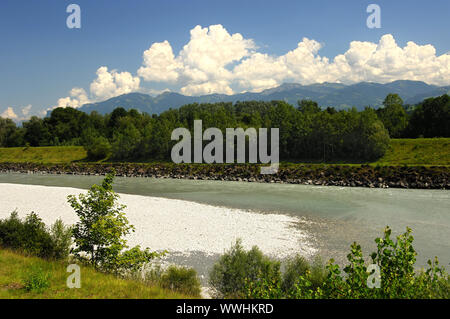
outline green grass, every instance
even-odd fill
[[[384,157],[375,162],[364,164],[379,165],[394,165],[429,166],[433,165],[440,166],[450,166],[450,138],[419,138],[417,139],[391,139],[391,144],[387,152]],[[65,164],[75,162],[86,161],[87,154],[83,147],[77,146],[61,146],[57,147],[36,147],[0,148],[0,163],[24,163],[55,164]],[[362,163],[354,163],[343,161],[338,161],[334,162],[328,162],[328,164],[334,164],[358,165]],[[137,161],[141,163],[159,163],[152,161]],[[311,164],[320,164],[318,161]],[[302,163],[302,161],[296,161],[296,163]]]
[[[120,279],[114,276],[98,272],[88,267],[81,267],[81,288],[77,288],[69,289],[66,285],[67,277],[71,274],[66,272],[67,263],[46,260],[35,257],[30,257],[4,249],[0,249],[0,299],[94,299],[181,299],[192,298],[192,297],[173,292],[156,286],[150,286],[138,281]],[[44,275],[49,274],[49,288],[44,288],[40,291],[27,291],[26,286],[26,281],[32,269],[40,269]]]
[[[79,161],[86,158],[87,154],[83,147],[79,146],[59,146],[55,147],[24,147],[4,148],[0,148],[0,162],[7,163],[23,163],[27,162],[32,163],[53,164],[68,163]]]
[[[386,165],[450,165],[450,138],[420,138],[416,139],[391,139],[391,145],[385,156],[373,164]]]

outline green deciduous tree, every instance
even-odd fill
[[[50,141],[52,138],[51,134],[49,131],[48,127],[43,119],[36,117],[38,116],[32,116],[30,120],[23,123],[23,126],[25,130],[24,138],[25,142],[31,146],[42,146],[49,145]]]
[[[450,96],[446,94],[439,97],[433,98],[429,98],[425,100],[415,108],[411,116],[408,128],[408,136],[413,137],[418,137],[420,136],[428,138],[437,137],[450,137]]]
[[[107,138],[106,138],[102,136],[97,136],[89,139],[89,141],[84,144],[84,148],[86,149],[87,153],[89,159],[98,160],[107,158],[111,155],[112,149],[112,148]]]
[[[73,231],[74,242],[76,247],[73,250],[74,255],[81,260],[86,260],[97,269],[118,273],[129,270],[135,270],[161,254],[150,252],[149,249],[142,250],[137,246],[127,251],[124,249],[128,248],[125,236],[134,231],[134,226],[130,225],[124,213],[125,206],[117,203],[118,195],[113,191],[112,186],[114,174],[110,173],[105,178],[100,186],[94,184],[86,194],[81,194],[77,197],[73,195],[68,196],[68,201],[75,211],[79,218],[79,222],[74,226]]]
[[[5,119],[0,117],[0,147],[19,146],[23,144],[23,132],[24,131],[17,127],[16,128],[16,124],[10,119]]]
[[[377,114],[380,119],[383,123],[384,127],[388,130],[390,136],[395,138],[402,137],[407,126],[408,122],[408,117],[405,110],[403,106],[403,100],[396,94],[388,94],[383,103],[384,107],[377,110]]]

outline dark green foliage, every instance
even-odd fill
[[[118,123],[120,119],[127,116],[127,112],[124,108],[120,107],[118,107],[114,109],[107,123],[108,128],[112,129],[118,127]]]
[[[0,146],[12,146],[83,145],[88,152],[90,159],[97,160],[108,158],[119,161],[131,161],[170,160],[171,148],[177,142],[171,140],[171,133],[175,128],[182,127],[188,128],[193,136],[193,124],[195,119],[202,120],[204,129],[217,126],[224,134],[226,128],[279,128],[280,159],[286,161],[335,161],[342,160],[365,161],[378,159],[384,155],[389,144],[389,137],[450,137],[450,99],[448,95],[425,100],[412,111],[410,121],[403,106],[403,102],[397,94],[389,94],[383,102],[384,106],[376,111],[370,108],[360,111],[353,108],[342,109],[330,107],[322,110],[316,102],[309,100],[300,100],[298,109],[284,101],[257,101],[208,103],[184,105],[178,109],[170,109],[158,115],[154,114],[140,113],[134,109],[117,108],[110,114],[102,115],[96,112],[88,114],[72,108],[58,108],[53,110],[49,117],[42,119],[34,117],[23,123],[23,128],[17,127],[10,119],[0,119]]]
[[[99,137],[94,137],[90,139],[89,140],[84,146],[87,152],[88,158],[94,160],[98,160],[108,158],[111,154],[112,148],[107,138],[106,138],[102,136],[97,136]]]
[[[450,96],[446,94],[439,97],[426,99],[413,110],[407,130],[407,135],[410,137],[450,137]]]
[[[359,132],[363,137],[359,139],[356,139],[359,147],[361,154],[355,158],[362,158],[368,160],[375,160],[382,157],[386,152],[389,146],[390,140],[388,132],[380,121],[376,120],[376,115],[373,109],[368,108],[361,113],[360,125]]]
[[[118,160],[121,160],[129,158],[136,158],[139,153],[139,148],[142,139],[140,131],[135,127],[135,125],[126,118],[120,118],[116,128],[113,134],[112,145],[112,149],[113,157]]]
[[[40,146],[49,145],[52,137],[50,133],[49,128],[46,124],[45,120],[37,117],[33,115],[30,120],[23,123],[23,126],[25,130],[24,139],[25,143],[31,146]],[[59,138],[56,135],[55,138]]]
[[[169,110],[157,115],[142,114],[132,108],[128,111],[122,108],[115,109],[111,114],[101,115],[94,111],[89,115],[72,108],[56,108],[45,120],[34,117],[23,123],[24,129],[16,128],[14,123],[10,121],[6,124],[0,124],[0,141],[4,146],[25,145],[36,146],[59,145],[83,145],[86,149],[90,159],[97,160],[109,157],[117,161],[138,160],[170,160],[171,148],[177,142],[171,140],[171,133],[175,128],[186,127],[193,133],[193,124],[196,119],[203,120],[203,128],[216,127],[222,131],[225,139],[225,128],[280,128],[280,159],[285,160],[323,160],[342,159],[365,160],[382,156],[385,148],[386,138],[378,138],[386,132],[377,117],[367,117],[356,109],[336,111],[333,107],[322,111],[315,101],[304,100],[299,103],[298,109],[283,101],[261,102],[252,101],[231,103],[199,104],[195,103]],[[362,145],[366,150],[360,150]]]
[[[264,255],[256,246],[249,251],[245,251],[239,239],[231,248],[228,252],[221,256],[220,260],[215,264],[211,272],[209,281],[214,291],[215,297],[236,298],[255,297],[253,298],[263,297],[260,295],[267,295],[273,297],[268,290],[274,287],[280,288],[281,283],[280,263],[272,260]]]
[[[297,282],[298,277],[305,275],[310,268],[309,262],[302,256],[297,255],[290,260],[289,260],[285,268],[285,271],[283,275],[283,282],[282,287],[283,291],[289,291],[295,288],[296,280]]]
[[[175,291],[189,295],[196,296],[200,296],[201,288],[200,282],[198,278],[195,270],[191,268],[181,267],[176,266],[172,265],[167,268],[162,274],[160,283],[162,287]]]
[[[192,296],[196,297],[200,297],[201,291],[201,284],[196,272],[195,269],[182,266],[172,265],[166,268],[157,263],[144,268],[141,272],[134,272],[133,275],[137,277],[138,280],[142,280],[149,285],[154,285]]]
[[[407,126],[408,122],[408,118],[405,110],[403,106],[403,100],[396,94],[389,94],[385,99],[383,103],[384,107],[377,110],[377,114],[386,129],[388,130],[390,137],[395,138],[402,137]]]
[[[77,145],[81,144],[79,139],[83,131],[89,125],[89,116],[85,113],[70,107],[65,108],[57,108],[52,111],[49,118],[44,119],[51,135],[50,145],[64,145],[67,143]]]
[[[23,136],[24,130],[17,128],[15,123],[10,119],[4,119],[0,117],[0,147],[19,146],[23,144]]]
[[[311,284],[310,287],[312,289],[316,289],[322,286],[327,274],[324,266],[319,258],[316,258],[312,264],[302,256],[298,255],[288,261],[283,274],[283,278],[282,289],[284,293],[288,295],[292,292],[296,290],[296,286],[300,277],[307,277]]]
[[[309,100],[302,100],[298,102],[299,106],[299,111],[303,113],[317,113],[321,111],[321,109],[316,102]]]
[[[61,219],[59,219],[51,226],[50,231],[51,238],[54,246],[54,252],[53,257],[57,259],[64,259],[68,257],[70,252],[70,247],[72,243],[72,228],[65,226]]]
[[[351,246],[350,252],[347,256],[348,264],[342,268],[331,259],[325,268],[320,261],[316,261],[311,265],[303,258],[298,256],[288,262],[281,282],[280,276],[261,276],[260,268],[253,269],[248,267],[243,261],[239,263],[229,257],[232,253],[226,253],[221,259],[214,274],[219,280],[214,281],[214,288],[233,287],[240,293],[240,283],[235,280],[237,274],[245,273],[246,280],[244,285],[245,293],[237,295],[249,298],[285,298],[366,299],[379,299],[450,298],[450,278],[445,269],[440,267],[437,259],[428,262],[428,269],[419,271],[415,270],[416,253],[412,245],[413,239],[409,228],[394,241],[391,237],[391,229],[387,227],[384,233],[384,238],[376,238],[377,251],[371,254],[371,260],[368,264],[362,253],[361,246],[355,242]],[[376,287],[375,269],[369,273],[368,268],[369,264],[379,266],[379,288]],[[233,250],[244,256],[250,253],[243,252],[242,247],[238,247]],[[259,256],[260,260],[268,257]]]
[[[58,219],[49,230],[35,212],[28,214],[24,221],[18,218],[17,212],[13,212],[9,218],[0,221],[0,245],[7,248],[20,250],[26,253],[45,258],[64,259],[68,257],[71,241],[71,229],[67,227]]]

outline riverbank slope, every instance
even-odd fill
[[[424,189],[450,189],[450,138],[437,138],[433,139],[393,139],[390,148],[384,157],[375,162],[367,163],[336,162],[326,163],[281,163],[279,173],[271,175],[260,175],[260,165],[240,164],[175,164],[167,162],[128,162],[124,163],[103,161],[97,162],[89,162],[86,157],[86,152],[82,147],[72,146],[48,147],[0,148],[0,172],[9,172],[57,174],[104,175],[114,168],[119,176],[212,180],[285,183],[332,186],[417,188]]]
[[[63,262],[45,260],[37,257],[27,256],[19,253],[4,249],[0,249],[0,299],[167,299],[180,299],[193,298],[188,296],[154,286],[150,286],[138,281],[121,279],[108,274],[98,272],[89,267],[82,267],[81,272],[81,288],[77,289],[69,289],[66,284],[67,278],[70,274],[67,271],[68,264]],[[44,282],[48,277],[48,287],[41,291],[29,290],[25,289],[28,281],[33,280],[33,274],[35,278],[43,278]]]

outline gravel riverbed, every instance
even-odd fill
[[[139,245],[155,250],[166,250],[180,254],[187,255],[198,252],[208,255],[221,254],[229,248],[237,238],[242,239],[243,246],[248,249],[255,245],[259,246],[263,252],[274,257],[284,258],[297,253],[307,256],[313,255],[316,251],[313,245],[313,237],[301,227],[306,221],[299,217],[277,214],[267,214],[223,207],[219,207],[187,201],[154,197],[124,194],[120,194],[120,203],[127,205],[125,212],[130,223],[136,226],[136,231],[127,238],[130,246]],[[73,188],[30,185],[6,184],[0,183],[0,218],[8,217],[12,211],[17,210],[21,218],[33,211],[37,213],[48,226],[60,217],[67,224],[73,224],[77,222],[76,214],[67,202],[67,195],[85,193],[85,190]]]

